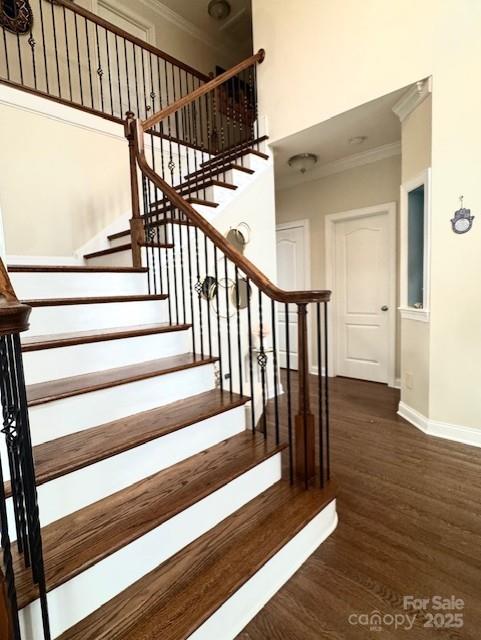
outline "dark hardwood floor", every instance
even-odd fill
[[[244,630],[236,640],[349,640],[378,638],[415,640],[429,638],[475,640],[481,638],[481,450],[425,435],[396,415],[399,392],[374,383],[338,378],[331,383],[331,420],[332,472],[338,486],[339,527]],[[424,612],[403,605],[403,596],[457,598],[464,600],[463,609],[433,610],[431,601]],[[447,614],[462,613],[462,628],[425,628],[434,613],[441,614],[434,622],[458,624]],[[381,631],[362,623],[374,610],[382,614]],[[397,628],[392,618],[400,615]]]

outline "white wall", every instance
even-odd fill
[[[30,109],[12,106],[17,100],[34,107],[46,102],[57,113],[70,116],[72,111],[76,114],[82,113],[15,90],[0,86],[0,136],[3,148],[9,152],[0,154],[0,188],[7,254],[13,255],[52,256],[73,256],[76,249],[120,215],[130,210],[128,147],[123,137],[122,127],[87,114],[81,116],[82,125],[74,125],[67,121]],[[99,121],[105,131],[98,131]]]
[[[481,128],[478,123],[481,110],[481,91],[477,80],[481,55],[481,3],[470,0],[393,0],[389,2],[382,0],[306,0],[294,9],[283,0],[253,0],[254,22],[254,48],[264,47],[268,55],[259,70],[261,110],[267,116],[271,140],[277,140],[368,101],[431,75],[433,79],[432,108],[432,213],[431,308],[428,417],[462,426],[481,427],[481,394],[475,392],[480,382],[481,340],[481,299],[479,289],[481,226],[476,219],[472,232],[463,236],[453,234],[449,220],[458,206],[460,193],[465,196],[465,205],[476,213],[481,210]]]
[[[401,401],[425,416],[429,416],[430,356],[430,323],[425,321],[402,318],[401,323],[401,339],[402,347],[401,360]],[[432,108],[432,99],[429,95],[401,124],[402,170],[402,184],[417,178],[431,166]],[[400,214],[407,215],[407,211]],[[405,263],[401,268],[406,268]]]

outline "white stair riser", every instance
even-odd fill
[[[215,384],[214,365],[208,364],[120,385],[30,407],[29,412],[33,445],[48,441],[73,433],[173,402],[214,388]]]
[[[281,476],[281,457],[278,453],[170,519],[155,529],[106,558],[48,594],[48,599],[53,639],[82,619],[173,555],[278,481]],[[33,640],[41,640],[41,622],[39,600],[22,610],[20,614],[23,637]]]
[[[266,160],[254,154],[249,153],[244,156],[236,162],[242,166],[249,169],[256,171],[260,169],[265,166]]]
[[[115,368],[154,359],[187,353],[191,350],[191,334],[190,330],[184,330],[120,339],[110,340],[56,348],[24,352],[23,357],[26,380],[27,384],[31,384]]]
[[[130,267],[132,266],[132,252],[130,248],[125,250],[113,253],[85,259],[88,266],[107,266]]]
[[[129,486],[143,479],[223,441],[243,431],[245,427],[245,412],[242,406],[174,432],[46,483],[38,487],[39,508],[42,527]],[[11,539],[15,540],[13,501],[9,498],[7,505]]]
[[[30,329],[25,335],[37,336],[49,334],[110,328],[144,324],[160,323],[168,321],[168,304],[166,300],[149,300],[145,301],[122,302],[34,307],[30,317]]]
[[[190,636],[188,640],[211,640],[215,638],[226,640],[234,640],[245,627],[276,593],[294,574],[315,550],[332,534],[338,523],[335,499],[316,516],[251,578],[222,605],[215,613]]]
[[[148,294],[147,273],[96,273],[80,272],[76,273],[68,272],[55,273],[41,272],[33,272],[31,273],[12,273],[10,277],[14,288],[19,299],[52,298],[84,297],[93,296],[137,295]]]
[[[124,236],[111,240],[109,240],[109,247],[112,248],[118,247],[131,242],[131,237],[129,233],[128,235]]]

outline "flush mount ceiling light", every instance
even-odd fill
[[[231,6],[227,0],[211,0],[208,5],[208,12],[211,17],[217,20],[222,20],[226,18],[230,15],[231,11]]]
[[[317,155],[310,153],[303,153],[292,156],[288,161],[289,166],[303,174],[310,170],[314,167],[318,160]]]
[[[367,136],[354,136],[356,137],[351,137],[348,141],[350,145],[359,145],[363,143],[367,138]]]

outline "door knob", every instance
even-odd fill
[[[389,307],[386,305],[384,305],[381,307],[381,311],[385,312],[389,310]]]

